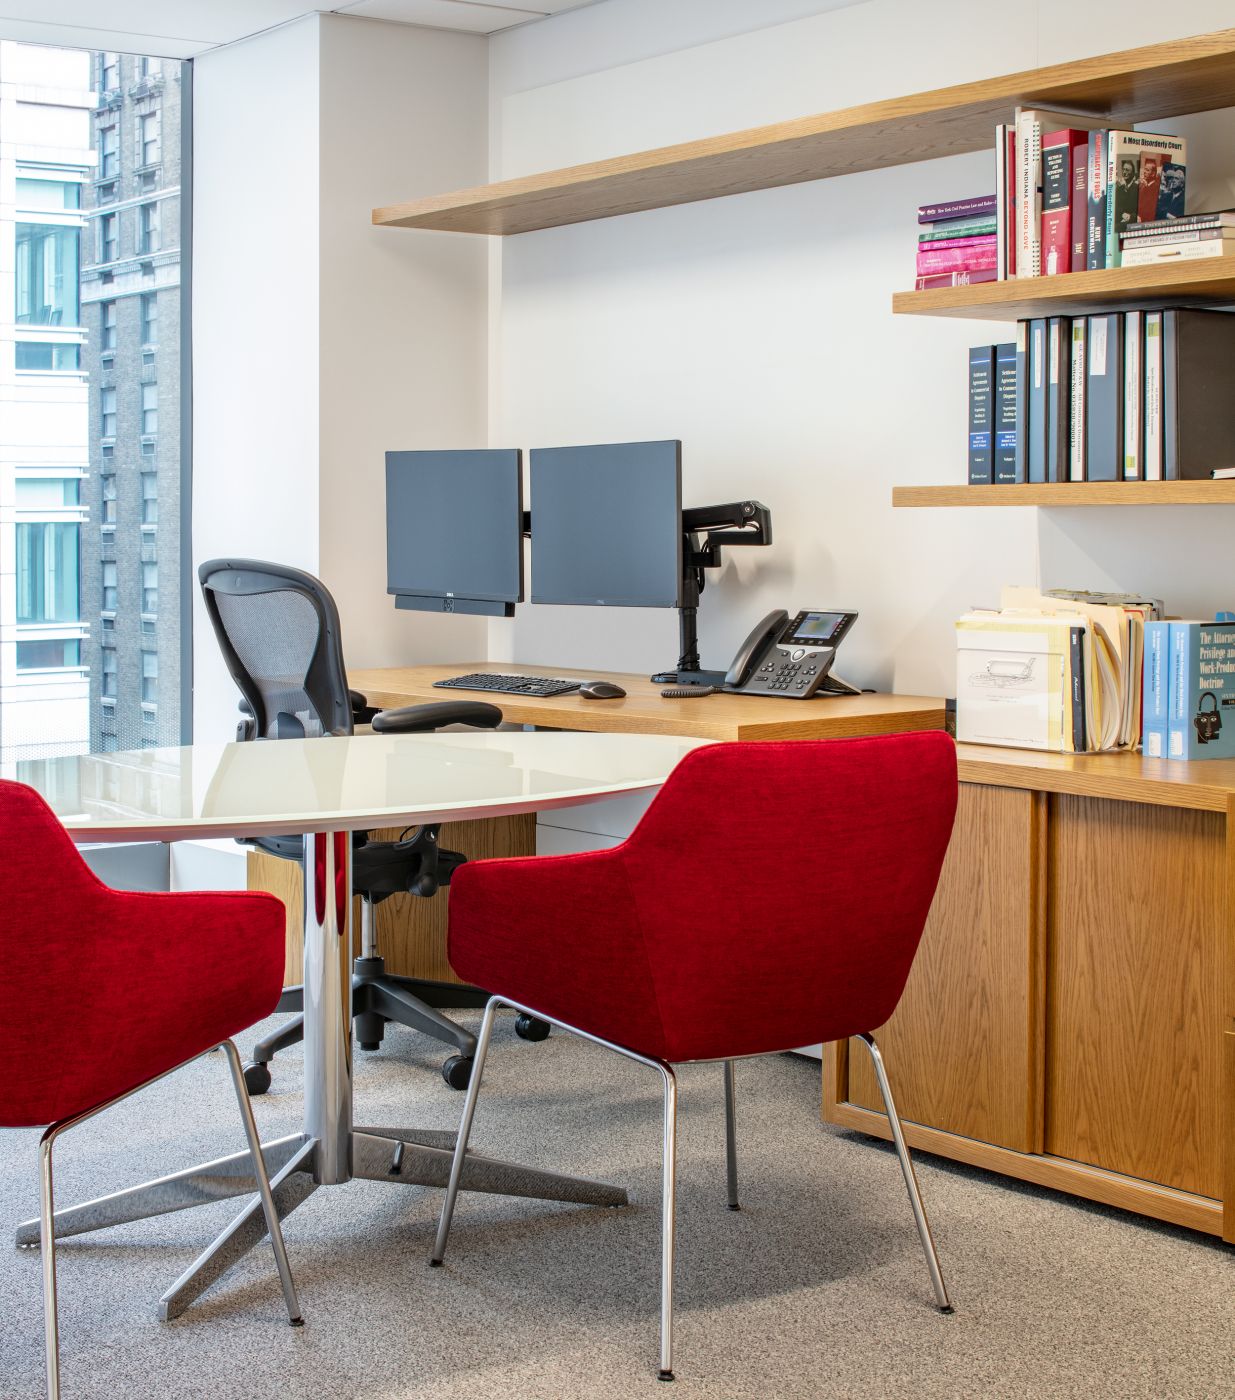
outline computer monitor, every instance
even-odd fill
[[[672,608],[681,605],[683,532],[681,505],[681,443],[675,440],[531,450],[530,459],[531,529],[531,599],[532,603]]]
[[[386,453],[387,589],[401,609],[512,617],[515,604],[523,599],[523,562],[522,453],[517,450],[458,450],[450,451],[399,451]]]

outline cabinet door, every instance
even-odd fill
[[[1093,798],[1053,797],[1050,845],[1046,1150],[1050,1153],[1216,1199],[1221,1195],[1222,968],[1226,922],[1225,815]]]
[[[876,1032],[901,1117],[924,1125],[1023,1152],[1041,1150],[1041,959],[1040,898],[1034,898],[1043,868],[1042,798],[1028,791],[962,784],[954,833],[925,932],[900,1005],[888,1024]],[[883,1111],[867,1051],[859,1042],[850,1042],[848,1098],[855,1105]]]

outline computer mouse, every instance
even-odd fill
[[[591,699],[615,699],[625,697],[626,691],[616,683],[600,680],[586,683],[580,687],[579,693],[582,698]]]

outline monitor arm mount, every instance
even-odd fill
[[[679,613],[681,653],[675,671],[658,673],[650,677],[654,683],[719,686],[724,681],[724,673],[701,670],[697,626],[698,605],[706,582],[705,569],[720,567],[722,547],[763,546],[772,543],[771,510],[758,501],[747,500],[723,504],[685,509],[682,513],[683,547],[683,578]]]

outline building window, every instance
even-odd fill
[[[141,387],[141,432],[143,436],[154,436],[158,430],[158,387],[156,383],[144,383]]]
[[[110,263],[118,260],[118,213],[109,213],[101,216],[98,221],[99,237],[98,235],[99,258],[100,263]]]
[[[147,166],[155,164],[160,160],[160,139],[159,118],[157,113],[150,113],[139,116],[137,133],[138,147],[138,164]]]
[[[153,472],[142,472],[141,477],[141,524],[146,525],[156,525],[158,520],[157,475]]]
[[[139,205],[139,254],[151,254],[159,249],[159,205],[155,202]]]
[[[157,563],[145,561],[142,565],[142,612],[149,615],[158,614],[158,576]]]
[[[77,210],[80,206],[80,185],[75,181],[60,181],[19,176],[16,181],[16,205],[19,210],[37,211],[56,211]]]
[[[98,59],[99,78],[98,82],[99,92],[104,93],[116,90],[119,86],[119,56],[117,52],[100,52]]]
[[[99,155],[98,176],[100,180],[114,179],[119,173],[119,127],[113,123],[100,128],[98,141]]]
[[[116,350],[117,342],[117,305],[115,301],[106,301],[101,303],[101,348],[104,352]]]
[[[118,674],[116,648],[109,646],[101,648],[100,694],[103,699],[115,699],[118,692],[117,678]]]
[[[161,76],[162,69],[161,65],[162,61],[159,57],[141,56],[137,59],[138,75],[140,79],[148,79]]]
[[[118,602],[118,564],[114,561],[106,560],[101,563],[102,587],[101,607],[103,611],[113,613],[117,610]]]
[[[16,645],[16,665],[18,670],[37,670],[80,666],[80,638],[18,641]]]
[[[104,438],[112,438],[116,437],[117,419],[117,395],[115,387],[102,387],[100,391],[100,436]]]
[[[44,342],[18,341],[15,348],[15,370],[26,372],[75,371],[80,368],[80,345]]]
[[[143,651],[142,656],[142,685],[141,698],[144,703],[152,704],[157,702],[158,654],[151,651]]]
[[[59,325],[70,326],[78,324],[79,230],[74,227],[19,222],[16,226],[15,273],[16,297],[16,319],[19,324]]]
[[[43,510],[77,506],[80,502],[80,478],[74,477],[39,476],[18,478],[15,483],[15,503],[18,509],[29,510]]]
[[[158,306],[156,293],[143,293],[140,298],[141,306],[141,318],[142,340],[143,345],[156,345],[158,338]]]
[[[116,522],[117,500],[117,486],[115,474],[108,474],[102,477],[101,485],[102,489],[101,522],[103,526],[114,526]]]
[[[16,620],[20,623],[71,622],[79,620],[78,554],[79,544],[79,526],[75,523],[19,522],[16,527]]]

